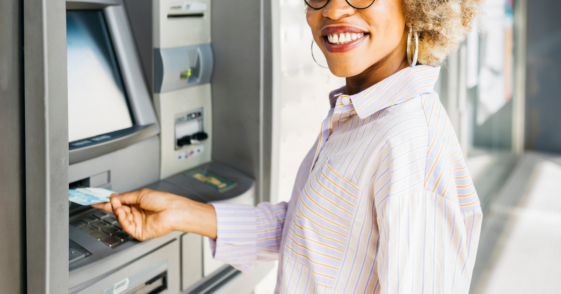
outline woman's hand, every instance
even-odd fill
[[[196,233],[216,239],[216,218],[213,206],[193,201],[187,198],[168,193],[156,191],[148,189],[143,189],[137,191],[129,192],[118,195],[112,195],[110,202],[95,204],[92,207],[103,210],[116,216],[124,231],[128,233],[136,239],[141,241],[166,235],[174,231],[179,231]]]

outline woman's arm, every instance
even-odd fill
[[[92,205],[92,207],[114,214],[118,219],[124,230],[136,239],[143,240],[163,236],[174,231],[179,231],[199,234],[213,239],[217,237],[216,218],[215,208],[209,204],[200,203],[187,198],[168,193],[146,189],[129,192],[118,195],[112,195],[110,202]]]
[[[175,231],[199,234],[210,238],[213,256],[243,271],[250,270],[257,261],[274,260],[278,258],[278,253],[282,235],[287,207],[287,203],[283,202],[275,205],[267,203],[261,203],[256,207],[240,204],[204,204],[182,197],[168,193],[145,189],[111,196],[111,202],[92,205],[94,207],[116,215],[123,229],[137,240],[145,240],[162,236]]]

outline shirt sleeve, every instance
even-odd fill
[[[380,235],[377,264],[380,293],[468,293],[478,245],[482,221],[482,212],[479,206],[469,210],[462,210],[456,201],[449,200],[433,193],[423,191],[413,195],[398,195],[388,198],[377,210],[377,219]]]
[[[265,202],[255,207],[250,205],[236,204],[212,204],[215,208],[217,220],[217,239],[210,239],[210,245],[212,252],[214,258],[229,264],[241,271],[246,272],[251,270],[257,261],[278,260],[278,256],[282,235],[287,208],[287,202],[282,202],[275,205]]]

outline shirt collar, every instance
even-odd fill
[[[346,86],[331,92],[329,96],[331,107],[335,108],[341,98],[346,97],[350,98],[353,107],[361,119],[365,118],[383,109],[408,100],[421,94],[433,92],[435,84],[439,75],[440,67],[428,65],[419,65],[421,66],[408,67],[400,71],[359,93],[354,95],[348,95],[344,94]]]

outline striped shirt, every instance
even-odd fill
[[[211,240],[211,248],[215,258],[226,262],[243,271],[249,271],[257,261],[279,260],[276,293],[468,293],[477,250],[482,218],[479,201],[451,123],[433,88],[441,68],[430,66],[417,66],[402,70],[358,94],[347,96],[342,88],[330,94],[330,111],[323,123],[318,139],[301,164],[290,201],[276,204],[262,203],[256,207],[232,204],[214,204],[217,217],[217,240]]]

